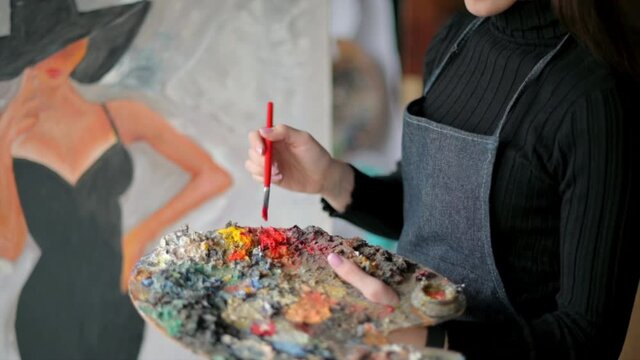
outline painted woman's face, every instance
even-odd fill
[[[517,0],[465,0],[465,5],[468,11],[474,15],[482,17],[492,16],[504,11],[513,5]]]
[[[36,64],[33,69],[38,76],[38,78],[46,84],[53,85],[65,80],[66,80],[82,60],[86,53],[88,45],[88,38],[83,38],[68,45],[64,48]]]

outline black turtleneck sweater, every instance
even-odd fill
[[[631,244],[630,209],[637,190],[631,188],[630,129],[629,124],[639,113],[630,111],[628,91],[624,91],[605,66],[573,38],[528,88],[516,105],[501,134],[490,197],[492,240],[495,260],[509,297],[521,317],[518,323],[450,321],[444,324],[452,349],[460,351],[470,358],[551,359],[616,358],[622,345],[637,284],[639,267],[630,263]],[[491,135],[515,91],[536,63],[559,43],[566,33],[544,1],[516,2],[513,7],[483,23],[472,35],[439,77],[423,102],[422,116],[470,132]],[[409,176],[411,169],[403,169],[384,177],[368,177],[357,171],[352,201],[344,213],[338,214],[325,203],[325,209],[368,230],[390,237],[398,237],[402,228],[402,173]],[[455,17],[432,42],[425,61],[425,81],[473,17],[464,13]]]

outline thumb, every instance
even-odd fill
[[[400,302],[398,296],[393,289],[380,280],[368,274],[355,264],[334,253],[330,253],[327,258],[330,265],[339,277],[359,290],[365,298],[375,303],[387,305],[396,305]]]
[[[276,142],[279,141],[284,141],[291,145],[302,145],[311,139],[311,137],[308,133],[283,124],[279,124],[274,127],[270,128],[260,128],[259,130],[260,134],[264,139]]]

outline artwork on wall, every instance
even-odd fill
[[[10,16],[0,17],[0,29],[9,29],[0,35],[0,207],[0,358],[169,358],[186,355],[146,328],[125,294],[129,271],[148,246],[177,224],[189,222],[194,229],[219,226],[229,220],[260,224],[261,187],[252,183],[242,171],[247,131],[263,124],[262,111],[267,100],[279,101],[282,117],[294,118],[289,123],[313,132],[326,144],[330,124],[328,118],[329,90],[326,26],[317,16],[318,10],[326,15],[326,4],[287,0],[237,2],[192,0],[183,2],[162,1],[70,0],[2,0],[0,8],[10,9]],[[273,197],[272,224],[327,224],[316,200],[278,192]],[[300,84],[315,82],[319,85],[307,93],[300,91]],[[296,208],[296,215],[287,217],[287,209]],[[317,27],[302,27],[304,21]]]
[[[373,176],[387,174],[395,170],[400,156],[400,144],[402,124],[402,109],[400,101],[401,70],[396,35],[396,27],[393,2],[386,0],[333,0],[332,4],[331,34],[334,42],[333,51],[333,155],[352,164],[367,175]],[[346,236],[355,236],[362,237],[370,243],[394,250],[398,241],[365,231],[341,219],[334,218],[334,232]]]
[[[334,147],[334,155],[338,157],[348,156],[351,152],[379,147],[385,142],[388,133],[389,111],[387,102],[388,96],[382,71],[374,59],[353,40],[336,40],[337,56],[333,63],[333,109],[334,127],[333,131]]]

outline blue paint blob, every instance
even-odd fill
[[[251,279],[251,286],[255,289],[260,289],[262,288],[262,284],[260,283],[259,278],[255,278],[255,277]]]
[[[307,353],[303,346],[295,343],[283,342],[271,342],[272,346],[277,350],[288,354],[297,357],[303,357],[307,355]]]
[[[217,288],[223,285],[223,283],[222,279],[214,277],[211,277],[209,280],[209,286],[213,288]]]

